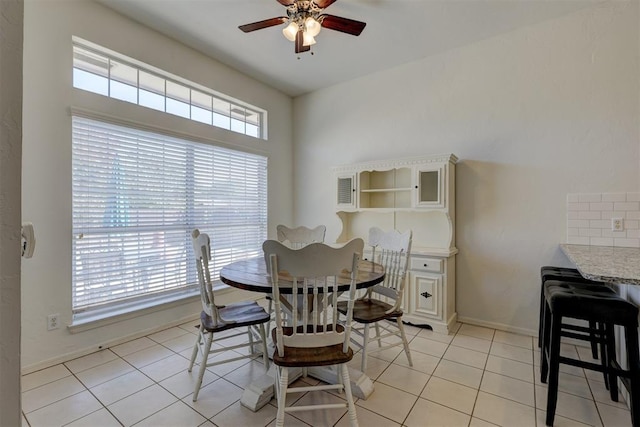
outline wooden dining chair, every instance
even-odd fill
[[[337,249],[318,242],[297,250],[292,249],[274,240],[264,242],[263,249],[270,262],[269,269],[272,283],[276,326],[272,334],[276,348],[272,359],[276,367],[276,395],[278,402],[276,426],[283,426],[285,413],[297,411],[322,410],[347,407],[351,426],[358,426],[347,365],[354,355],[350,346],[351,318],[356,287],[357,268],[364,244],[361,239],[355,239]],[[289,387],[289,369],[336,365],[339,371],[340,383],[301,387]],[[342,404],[326,404],[286,407],[286,397],[288,393],[328,390],[344,390],[347,402]],[[338,282],[348,285],[349,297],[344,324],[339,324],[336,302],[339,295]],[[280,295],[285,293],[291,307],[282,307]],[[291,313],[289,323],[285,324],[282,313],[285,308]]]
[[[369,229],[369,244],[372,249],[372,261],[383,266],[385,270],[385,278],[383,282],[367,289],[365,295],[355,301],[353,312],[353,321],[363,325],[353,329],[352,343],[362,349],[361,371],[366,370],[368,353],[377,352],[402,345],[410,366],[413,366],[409,347],[402,321],[403,311],[401,307],[411,249],[412,237],[412,230],[401,233],[395,230],[386,232],[376,227]],[[339,301],[338,306],[338,311],[346,316],[348,309],[348,301]],[[395,336],[400,340],[391,343],[387,341],[383,347],[382,341]],[[375,335],[370,337],[370,324],[374,324]],[[370,346],[372,339],[378,342],[378,347]]]
[[[293,249],[299,249],[311,243],[324,243],[326,231],[326,226],[320,225],[314,228],[310,228],[305,226],[300,226],[293,228],[281,224],[276,227],[278,241]],[[267,325],[267,334],[269,334],[271,329],[271,323],[274,319],[273,308],[272,295],[268,294],[266,298],[268,301],[268,311],[271,315],[271,319]]]
[[[254,301],[245,301],[223,306],[216,306],[209,269],[210,251],[210,237],[197,229],[192,232],[192,240],[200,288],[200,292],[203,309],[200,317],[201,323],[190,361],[188,371],[191,372],[199,351],[201,356],[199,373],[193,396],[193,402],[197,400],[205,370],[205,368],[242,359],[256,357],[255,347],[260,345],[266,372],[269,367],[269,361],[266,343],[265,323],[269,322],[269,314]],[[250,347],[250,354],[227,358],[213,362],[208,362],[209,355],[245,347]],[[235,328],[245,328],[245,331],[223,336],[216,339],[217,348],[212,349],[215,334]],[[246,337],[246,341],[239,344],[224,346],[223,342],[240,336]],[[254,332],[260,339],[254,339]]]

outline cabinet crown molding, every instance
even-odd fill
[[[396,159],[390,159],[364,162],[335,166],[331,169],[334,173],[338,173],[346,171],[351,171],[355,169],[364,170],[388,170],[401,167],[407,167],[421,164],[436,163],[457,163],[458,159],[454,154],[448,153],[450,154],[446,154],[423,156],[419,156]]]

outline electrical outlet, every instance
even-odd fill
[[[624,227],[623,218],[611,218],[611,230],[614,231],[623,231],[624,229]]]
[[[59,314],[51,314],[47,316],[47,330],[51,330],[58,329],[59,327]]]

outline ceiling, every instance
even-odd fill
[[[276,0],[97,0],[102,4],[202,52],[291,96],[296,96],[476,42],[498,34],[570,13],[592,5],[601,0],[339,0],[326,9],[326,13],[365,22],[367,26],[359,37],[327,29],[321,31],[311,53],[294,54],[294,43],[285,39],[281,31],[285,24],[247,33],[238,30],[239,25],[286,15],[286,9]]]

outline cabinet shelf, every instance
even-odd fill
[[[370,189],[363,189],[362,188],[361,193],[368,193],[389,192],[408,192],[412,190],[412,188],[408,187],[410,188],[390,188]]]

